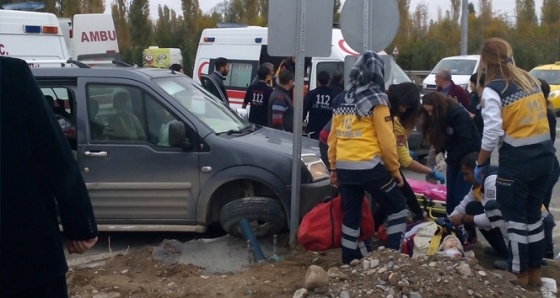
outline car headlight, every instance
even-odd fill
[[[329,173],[325,165],[321,159],[315,155],[311,154],[303,154],[301,158],[302,161],[311,175],[313,182],[329,178]]]
[[[555,91],[551,91],[549,94],[548,99],[551,99],[556,97],[560,97],[560,90],[553,90]]]

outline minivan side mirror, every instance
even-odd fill
[[[180,121],[174,121],[169,124],[169,145],[172,147],[181,148],[184,150],[190,150],[194,146],[190,142],[186,137],[186,131],[184,123]]]

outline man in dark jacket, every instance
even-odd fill
[[[230,104],[229,103],[229,99],[227,93],[227,91],[224,84],[224,81],[229,73],[230,69],[230,65],[228,59],[227,59],[223,57],[218,57],[215,61],[214,65],[215,69],[210,75],[215,82],[217,83],[225,97],[226,103]]]
[[[65,259],[57,217],[57,205],[65,236],[68,240],[66,244],[69,253],[82,253],[93,246],[97,240],[97,227],[86,187],[66,139],[51,109],[34,79],[26,62],[15,58],[0,57],[1,144],[0,149],[1,176],[0,221],[0,297],[67,297],[65,274],[68,268]]]
[[[468,108],[470,104],[469,96],[467,92],[463,87],[456,85],[452,80],[452,76],[449,70],[445,69],[441,69],[436,72],[435,78],[435,82],[437,87],[437,91],[441,92],[445,95],[452,98],[456,99],[463,107]]]
[[[293,132],[293,126],[294,108],[290,94],[292,93],[290,91],[294,84],[294,75],[292,71],[288,70],[284,70],[280,72],[278,85],[274,89],[269,99],[268,120],[269,127],[289,132]]]

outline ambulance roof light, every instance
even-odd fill
[[[35,25],[24,25],[24,33],[41,33],[41,26]]]
[[[258,37],[256,38],[255,39],[256,44],[257,43],[261,43],[262,42],[262,38]]]
[[[56,26],[48,26],[44,25],[46,26],[42,26],[42,33],[49,34],[58,34],[58,27]]]
[[[204,42],[213,42],[215,41],[215,37],[204,37]]]

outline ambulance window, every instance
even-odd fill
[[[242,60],[229,60],[230,70],[229,74],[226,76],[226,80],[224,80],[224,85],[226,89],[241,90],[246,90],[256,76],[256,72],[258,67],[258,61]],[[209,73],[212,73],[214,70],[214,64],[215,60],[213,58],[210,62]]]
[[[252,63],[235,62],[233,63],[230,62],[230,72],[227,77],[224,83],[226,87],[227,86],[241,88],[247,88],[251,83],[253,78],[252,73],[253,75],[253,67]]]
[[[331,62],[321,62],[317,64],[317,73],[324,71],[328,72],[332,79],[332,76],[335,71],[339,71],[344,74],[344,62],[337,61],[333,61]],[[316,80],[316,78],[311,79]],[[316,74],[312,75],[316,76]]]

